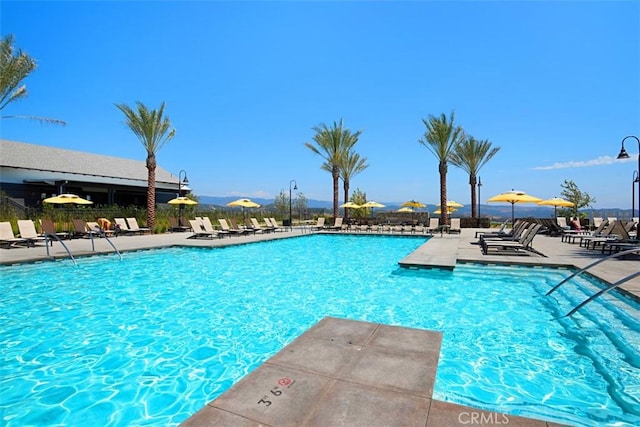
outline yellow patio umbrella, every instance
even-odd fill
[[[227,204],[227,206],[232,207],[241,207],[242,209],[242,213],[244,219],[245,216],[245,208],[257,208],[261,205],[247,198],[243,198],[231,202]]]
[[[373,218],[373,208],[382,208],[386,206],[382,204],[375,201],[369,201],[360,206],[363,208],[371,208],[371,215]]]
[[[196,205],[199,203],[194,200],[190,199],[186,197],[178,197],[168,201],[167,203],[171,205],[179,205],[178,226],[182,226],[183,207],[186,205]]]
[[[563,199],[559,197],[554,197],[549,199],[543,200],[537,203],[538,205],[542,205],[553,206],[554,208],[554,217],[557,217],[557,208],[558,206],[563,207],[572,207],[576,205],[573,202]]]
[[[232,207],[253,208],[257,208],[261,206],[257,203],[247,198],[243,198],[231,202],[227,204],[227,206]]]
[[[424,208],[426,205],[418,201],[412,200],[405,202],[401,205],[401,207],[420,208]]]
[[[512,206],[512,225],[515,218],[514,211],[514,207],[515,203],[537,203],[543,200],[542,199],[529,195],[523,191],[513,190],[501,193],[488,199],[487,202],[509,202]]]
[[[382,204],[374,201],[370,201],[360,206],[366,208],[368,207],[371,208],[382,208],[386,206]]]
[[[412,213],[415,211],[412,208],[408,207],[401,207],[401,208],[396,211],[396,212],[405,213]]]
[[[350,201],[339,206],[339,207],[346,208],[358,209],[362,207],[362,206],[357,204]]]
[[[447,200],[446,205],[448,209],[455,208],[460,208],[464,206],[464,205],[459,203],[455,201],[448,201]],[[440,206],[440,204],[436,205],[439,206]]]
[[[178,197],[168,201],[167,203],[171,205],[197,205],[198,203],[197,201],[190,199],[186,197]]]
[[[63,194],[51,197],[43,200],[44,203],[59,204],[69,204],[69,203],[85,205],[93,204],[93,202],[82,198],[74,194]]]
[[[458,209],[452,207],[448,207],[447,209],[447,213],[449,214],[454,212]],[[439,208],[433,212],[435,213],[433,214],[440,214],[442,213],[440,208]]]

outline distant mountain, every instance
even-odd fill
[[[515,204],[514,211],[516,217],[528,217],[549,218],[553,217],[553,207],[530,204]],[[484,217],[489,216],[496,219],[507,218],[511,218],[511,205],[507,204],[482,204],[480,207],[480,214]],[[631,209],[608,208],[606,209],[581,209],[588,217],[593,216],[627,218],[631,217]],[[206,205],[210,205],[224,207],[229,203],[240,198],[235,196],[198,196],[200,203]],[[315,209],[332,210],[332,201],[328,201],[307,199],[309,209]],[[376,208],[374,212],[388,212],[398,210],[401,206],[402,202],[381,202],[386,208]],[[274,204],[274,199],[258,198],[249,198],[253,201],[267,208]],[[470,206],[465,206],[455,211],[454,216],[467,217],[471,216],[471,210]],[[427,205],[427,207],[416,211],[420,212],[431,212],[431,215],[437,209],[437,205]],[[636,211],[635,216],[639,215]]]

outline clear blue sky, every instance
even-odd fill
[[[439,202],[439,178],[436,158],[417,141],[425,131],[421,118],[455,111],[457,123],[477,139],[488,139],[502,150],[481,171],[483,199],[514,188],[542,198],[558,196],[564,179],[571,179],[597,200],[595,208],[631,208],[631,181],[637,165],[638,143],[626,140],[631,161],[615,161],[623,136],[640,134],[640,1],[445,1],[372,2],[359,1],[165,2],[1,1],[1,34],[14,33],[17,45],[39,61],[37,70],[26,81],[30,97],[3,110],[3,114],[29,114],[63,119],[69,124],[63,128],[26,120],[2,120],[1,136],[6,139],[145,160],[145,149],[123,123],[123,115],[113,104],[140,101],[156,109],[163,100],[178,135],[158,153],[159,164],[176,176],[185,169],[195,195],[271,197],[288,188],[292,178],[308,199],[332,199],[331,176],[319,168],[323,160],[303,145],[312,139],[314,126],[343,119],[348,129],[363,131],[356,151],[368,158],[369,168],[352,179],[351,188],[366,191],[369,200],[392,202],[414,199],[430,204]],[[448,177],[448,198],[466,204],[471,201],[467,174],[450,165]]]

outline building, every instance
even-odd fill
[[[40,206],[44,198],[65,193],[73,193],[92,201],[97,205],[139,206],[146,208],[148,179],[148,172],[145,162],[134,160],[0,139],[0,189],[14,201],[26,207]],[[158,165],[156,172],[156,203],[164,203],[177,196],[179,186],[177,178]],[[183,184],[181,188],[183,195],[190,190]]]

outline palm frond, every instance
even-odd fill
[[[52,124],[64,126],[66,125],[66,122],[62,120],[43,117],[36,116],[16,115],[7,115],[3,116],[0,116],[0,119],[26,119],[39,121],[43,124]]]

